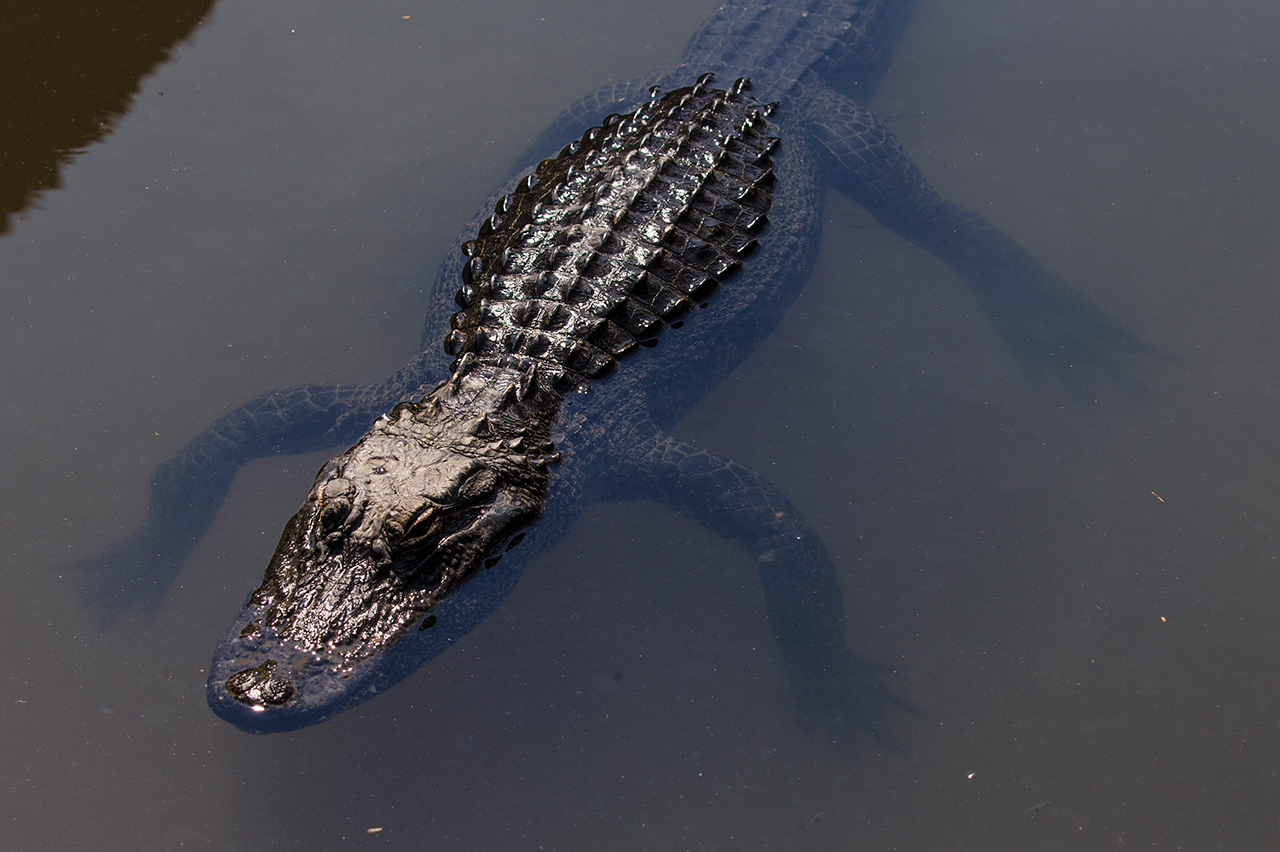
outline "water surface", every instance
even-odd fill
[[[773,338],[679,426],[678,433],[768,474],[821,532],[844,578],[851,642],[897,671],[893,682],[922,712],[894,719],[900,755],[866,746],[852,756],[797,728],[750,558],[662,508],[641,503],[594,508],[555,552],[536,562],[496,617],[397,689],[317,728],[271,738],[239,734],[206,709],[203,668],[327,454],[256,461],[240,474],[218,519],[159,606],[100,630],[64,566],[132,530],[143,517],[149,473],[219,414],[264,391],[306,381],[378,381],[413,354],[437,261],[523,148],[563,107],[599,84],[671,64],[714,2],[252,3],[224,0],[185,8],[183,23],[122,23],[165,36],[85,63],[80,41],[45,59],[51,95],[11,107],[23,122],[75,127],[36,139],[37,170],[2,163],[9,228],[0,236],[5,462],[0,494],[5,543],[0,812],[12,848],[33,849],[915,849],[1257,849],[1280,842],[1280,630],[1276,626],[1280,456],[1276,451],[1280,100],[1280,10],[1255,0],[1204,4],[922,0],[873,108],[887,117],[925,174],[948,197],[982,213],[1176,360],[1147,363],[1141,399],[1105,382],[1076,393],[1025,373],[998,341],[954,273],[833,194],[813,282]]]

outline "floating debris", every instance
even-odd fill
[[[1051,801],[1046,800],[1033,806],[1022,813],[1020,817],[1032,815],[1052,805]]]

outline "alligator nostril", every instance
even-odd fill
[[[295,692],[290,680],[274,674],[276,663],[272,660],[267,660],[256,667],[242,670],[232,675],[225,683],[227,691],[235,698],[243,703],[261,706],[278,706],[287,702]]]
[[[330,532],[343,525],[352,514],[352,498],[356,491],[354,484],[345,478],[336,478],[326,483],[321,487],[319,495],[320,509],[320,520],[322,527],[326,532]]]

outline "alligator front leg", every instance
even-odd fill
[[[665,504],[718,535],[739,544],[753,556],[760,571],[768,615],[788,675],[790,687],[804,728],[820,721],[837,735],[855,727],[875,737],[882,745],[895,746],[882,718],[887,708],[911,711],[911,706],[874,681],[877,668],[856,656],[847,646],[841,586],[835,568],[819,536],[778,489],[758,473],[728,459],[672,437],[648,423],[639,430],[641,438],[625,455],[622,474],[629,486],[639,487],[645,497]]]
[[[302,386],[268,393],[223,416],[155,470],[151,482],[151,499],[144,525],[136,533],[111,545],[102,553],[77,562],[74,567],[87,575],[87,599],[101,608],[106,619],[113,620],[134,603],[154,608],[216,515],[237,471],[244,463],[259,457],[307,452],[355,441],[386,407],[386,385],[327,385]]]
[[[1032,373],[1052,370],[1069,383],[1087,385],[1097,373],[1105,373],[1132,393],[1141,391],[1128,360],[1134,354],[1159,355],[1153,347],[1106,314],[1104,310],[1045,269],[1036,258],[980,215],[944,200],[925,180],[896,138],[878,118],[850,99],[820,85],[813,86],[806,105],[827,183],[867,208],[880,223],[931,252],[961,274],[1000,336]]]

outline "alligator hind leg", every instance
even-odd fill
[[[810,110],[816,145],[827,183],[867,208],[880,223],[931,252],[961,274],[1001,337],[1031,372],[1054,371],[1069,383],[1088,385],[1096,374],[1105,373],[1128,391],[1138,393],[1142,385],[1133,375],[1128,355],[1157,355],[1156,350],[1043,267],[1035,257],[980,216],[945,200],[927,183],[896,138],[880,120],[853,101],[825,87],[814,86],[804,108]]]
[[[239,468],[253,458],[313,451],[355,441],[383,410],[385,385],[326,385],[301,386],[266,394],[221,417],[156,470],[151,481],[151,502],[142,528],[97,555],[77,562],[74,567],[87,575],[87,599],[101,608],[105,619],[111,622],[133,604],[154,608],[214,518]]]
[[[770,623],[783,658],[793,696],[804,727],[820,722],[837,735],[856,727],[871,735],[884,746],[895,747],[882,718],[887,708],[911,711],[912,707],[875,681],[876,667],[855,656],[847,647],[842,596],[837,572],[820,538],[781,492],[761,475],[724,457],[680,441],[651,425],[651,433],[626,452],[620,479],[640,488],[643,496],[663,503],[715,533],[744,547],[756,560],[761,576]]]

